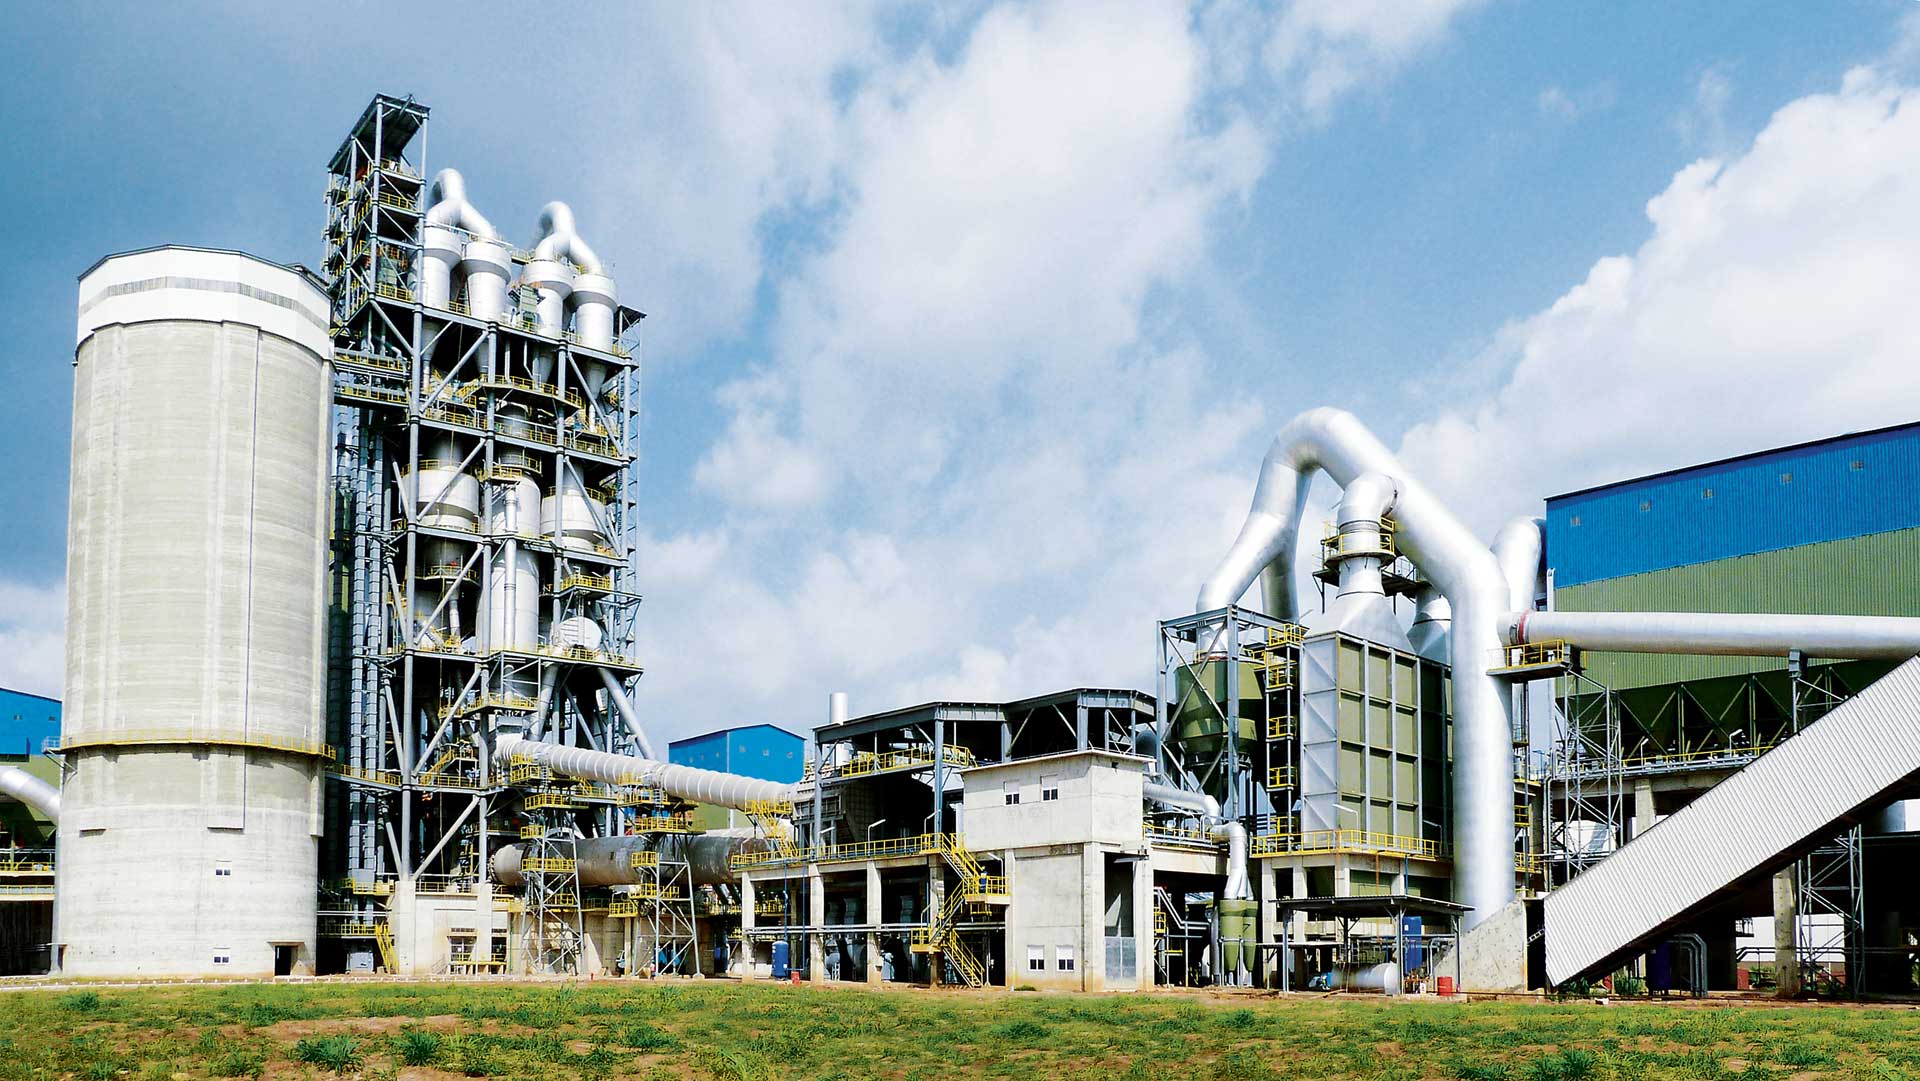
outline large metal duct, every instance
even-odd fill
[[[498,241],[499,233],[467,198],[463,176],[455,169],[444,169],[435,175],[429,190],[427,210],[422,231],[423,252],[419,282],[422,302],[430,307],[447,308],[452,297],[452,277],[454,269],[466,255],[469,237]],[[504,277],[501,282],[501,300],[504,301]]]
[[[59,820],[61,803],[59,790],[55,786],[16,767],[0,766],[0,793],[9,796],[39,813],[56,824]]]
[[[1510,609],[1507,584],[1491,552],[1350,413],[1325,407],[1300,414],[1279,433],[1266,456],[1246,522],[1227,553],[1197,594],[1196,611],[1211,611],[1235,603],[1257,577],[1263,580],[1268,612],[1285,619],[1299,618],[1291,580],[1299,528],[1299,511],[1316,472],[1323,471],[1344,488],[1366,473],[1381,474],[1394,482],[1398,547],[1448,599],[1452,612],[1449,651],[1453,675],[1455,880],[1458,898],[1470,907],[1469,926],[1495,913],[1513,898],[1513,785],[1510,734],[1511,699],[1504,684],[1485,673],[1500,643],[1499,623]]]
[[[642,851],[658,851],[663,859],[686,862],[696,885],[733,883],[738,877],[730,862],[732,856],[744,852],[769,850],[774,846],[771,840],[742,833],[719,831],[697,835],[655,837],[636,835],[576,839],[574,847],[580,884],[591,888],[631,884],[641,881],[641,874],[632,867],[631,854]],[[490,862],[495,880],[509,889],[519,888],[525,881],[520,866],[526,847],[512,844],[497,851]]]
[[[604,687],[616,711],[622,719],[641,756],[647,759],[655,759],[655,751],[633,706],[620,680],[606,667],[597,668]]]
[[[1871,616],[1662,612],[1520,612],[1512,612],[1502,621],[1501,638],[1507,646],[1560,640],[1584,650],[1611,652],[1783,657],[1792,651],[1818,658],[1903,660],[1920,652],[1920,618]]]
[[[516,755],[524,755],[556,772],[580,778],[615,784],[641,783],[654,785],[675,798],[744,810],[751,802],[796,801],[811,786],[771,782],[737,775],[575,747],[531,741],[505,734],[497,740],[494,755],[497,762],[505,763]]]
[[[55,956],[67,976],[272,976],[278,951],[290,951],[293,971],[311,971],[314,952],[325,716],[330,372],[327,296],[308,274],[236,252],[164,248],[106,258],[81,277],[74,392],[62,790],[56,877]]]
[[[566,329],[566,312],[572,307],[582,342],[598,349],[611,347],[614,297],[612,284],[599,257],[578,234],[572,210],[566,203],[555,201],[544,206],[539,217],[537,242],[522,278],[538,290],[537,326],[542,332],[557,335]]]

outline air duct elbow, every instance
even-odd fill
[[[1544,591],[1544,520],[1531,517],[1520,517],[1511,520],[1497,533],[1492,546],[1493,553],[1508,587],[1509,603],[1512,609],[1522,611],[1534,609],[1537,597]]]
[[[1194,792],[1157,782],[1144,782],[1142,788],[1144,799],[1178,810],[1188,811],[1198,815],[1210,822],[1218,822],[1221,817],[1220,806],[1215,798],[1204,793]]]
[[[61,795],[57,787],[17,767],[0,766],[0,792],[20,802],[55,823],[59,820],[61,805]]]

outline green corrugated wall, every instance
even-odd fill
[[[1920,616],[1920,529],[1908,529],[1820,543],[1582,584],[1555,590],[1555,608],[1568,611],[1660,611],[1761,612]],[[1650,686],[1700,678],[1784,668],[1784,659],[1626,654],[1593,654],[1588,657],[1588,673],[1616,689]]]

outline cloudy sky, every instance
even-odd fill
[[[848,689],[858,712],[939,697],[992,699],[1079,685],[1151,687],[1155,619],[1179,614],[1240,523],[1266,439],[1295,412],[1327,403],[1354,410],[1485,533],[1553,491],[1920,415],[1920,6],[1908,1],[1570,5],[1516,0],[1302,0],[1293,4],[621,5],[466,5],[447,16],[377,5],[43,5],[13,16],[0,52],[12,75],[0,100],[0,273],[11,318],[0,351],[8,392],[0,406],[0,686],[59,693],[74,277],[101,254],[163,242],[240,247],[283,261],[318,261],[323,164],[371,93],[412,94],[432,108],[426,164],[459,166],[484,213],[526,239],[542,202],[564,197],[649,323],[644,460],[645,709],[669,737],[738,722],[816,723],[829,690]]]

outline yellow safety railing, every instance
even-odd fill
[[[543,764],[535,763],[515,763],[509,765],[509,784],[526,785],[543,783],[554,778],[551,770]]]
[[[933,747],[919,747],[887,752],[856,752],[848,763],[828,767],[827,775],[846,777],[866,776],[896,771],[927,768],[935,763]],[[954,745],[943,745],[943,760],[949,767],[965,769],[978,765],[977,757],[967,748]],[[808,777],[813,776],[814,764],[809,762],[803,774]]]
[[[1572,656],[1572,648],[1566,641],[1555,639],[1508,646],[1498,652],[1495,667],[1515,669],[1562,667],[1570,663]]]
[[[630,783],[622,786],[618,800],[618,804],[623,807],[661,806],[672,802],[663,790],[656,786],[640,783]]]
[[[529,872],[551,874],[571,874],[576,872],[577,861],[571,858],[559,857],[526,857],[521,860],[521,872]]]
[[[378,195],[376,201],[380,205],[416,213],[420,210],[416,200],[391,193],[383,189]]]
[[[1252,839],[1250,854],[1257,858],[1307,852],[1404,856],[1409,858],[1437,860],[1443,856],[1442,846],[1434,840],[1355,829],[1339,829],[1280,834],[1263,834]]]
[[[612,576],[591,574],[580,572],[573,572],[562,579],[556,588],[555,592],[564,592],[576,588],[603,591],[613,591],[614,585]]]
[[[748,800],[743,808],[744,812],[751,817],[790,817],[794,811],[794,805],[792,799],[778,799],[776,800]]]
[[[1336,558],[1351,555],[1383,554],[1393,557],[1397,552],[1396,536],[1397,524],[1391,517],[1383,517],[1379,524],[1379,545],[1375,547],[1362,543],[1359,538],[1370,535],[1371,531],[1343,533],[1339,530],[1338,524],[1330,521],[1326,523],[1322,541],[1323,558]]]
[[[542,838],[545,833],[545,827],[541,825],[521,825],[519,829],[519,837],[523,840],[534,840]]]
[[[323,742],[237,732],[200,732],[196,731],[140,728],[104,730],[63,737],[57,747],[62,751],[87,748],[129,745],[209,745],[271,750],[287,753],[320,757],[330,761],[336,758],[336,752],[331,746]]]
[[[1271,741],[1284,741],[1296,738],[1297,732],[1297,725],[1294,717],[1288,714],[1269,716],[1266,725],[1266,740]]]
[[[54,853],[49,850],[0,850],[0,875],[35,876],[54,873]]]
[[[1214,847],[1218,845],[1205,830],[1165,825],[1149,821],[1144,824],[1144,832],[1149,840],[1157,844],[1173,844],[1195,846]]]
[[[580,805],[573,792],[559,789],[545,789],[528,793],[523,802],[523,809],[531,811],[552,809],[557,810],[577,809]]]
[[[376,942],[388,972],[392,973],[397,971],[397,959],[394,939],[390,925],[384,922],[376,923],[374,930]]]
[[[1651,766],[1681,766],[1742,758],[1759,755],[1773,748],[1776,744],[1766,743],[1745,747],[1731,747],[1665,754],[1635,756],[1620,759],[1622,767],[1629,770]]]
[[[404,374],[407,370],[407,361],[402,358],[383,356],[352,350],[336,349],[333,354],[335,365],[345,364]]]
[[[1293,788],[1295,784],[1295,772],[1292,766],[1288,765],[1270,767],[1267,772],[1266,787],[1270,790],[1287,790]]]
[[[815,846],[803,849],[795,849],[789,854],[776,851],[740,852],[730,858],[730,866],[737,869],[796,860],[815,862],[837,862],[930,855],[939,851],[941,834],[924,834],[915,836],[882,839],[827,846]]]
[[[1005,876],[983,875],[976,877],[964,894],[969,901],[980,899],[1005,899],[1009,894],[1008,882]]]
[[[660,863],[659,853],[654,851],[633,851],[629,857],[629,867],[636,870],[658,868]]]
[[[379,282],[374,287],[375,294],[384,298],[405,302],[412,302],[414,298],[412,292],[408,289],[393,283]]]
[[[378,937],[382,922],[369,920],[335,919],[321,919],[316,930],[321,937],[348,938],[365,938]]]
[[[690,811],[663,815],[639,815],[633,819],[633,828],[636,833],[666,833],[683,834],[695,832]]]
[[[328,773],[346,779],[398,787],[402,782],[402,775],[397,771],[374,769],[366,769],[342,764],[328,766]]]
[[[609,903],[607,911],[608,917],[617,919],[636,918],[640,915],[640,905],[638,899],[615,899]]]
[[[482,481],[503,480],[507,481],[536,480],[543,474],[543,468],[541,464],[529,458],[509,461],[496,461],[492,466],[484,468],[477,474]]]

